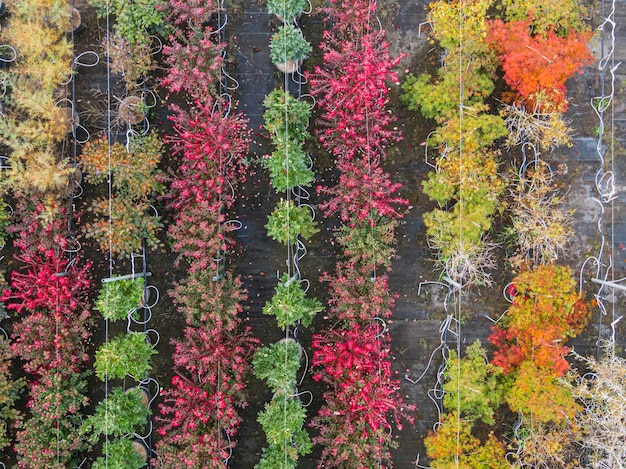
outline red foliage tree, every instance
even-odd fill
[[[232,244],[227,234],[235,228],[228,223],[226,213],[233,206],[236,185],[245,179],[244,162],[248,150],[250,134],[241,115],[223,111],[234,104],[217,97],[216,85],[223,62],[223,45],[211,41],[212,31],[204,23],[216,9],[212,2],[171,0],[167,6],[170,21],[176,25],[164,52],[170,68],[162,84],[171,92],[184,92],[192,104],[188,111],[171,104],[174,134],[165,138],[180,159],[178,174],[171,184],[170,207],[175,211],[175,222],[169,229],[173,250],[179,254],[176,265],[188,264],[188,276],[174,286],[172,297],[187,323],[182,339],[173,340],[175,372],[171,388],[163,390],[164,401],[159,407],[161,415],[155,419],[163,425],[157,431],[161,438],[157,445],[158,459],[153,462],[156,467],[179,468],[225,468],[240,421],[237,410],[246,404],[244,392],[246,375],[257,341],[251,337],[249,328],[242,327],[238,316],[242,311],[240,303],[245,297],[240,281],[225,274],[225,254]],[[192,27],[185,31],[180,27],[188,21]]]
[[[587,46],[592,34],[572,31],[565,37],[557,36],[553,30],[544,35],[531,35],[532,18],[524,21],[514,21],[506,23],[500,20],[489,21],[489,31],[486,39],[499,55],[507,84],[524,99],[533,101],[533,96],[542,93],[552,109],[566,110],[566,93],[565,82],[585,65],[591,63],[593,58]]]
[[[215,269],[215,260],[228,243],[226,234],[233,229],[233,225],[223,224],[226,220],[225,212],[234,202],[234,186],[245,179],[244,162],[249,143],[249,132],[246,128],[246,121],[239,115],[224,116],[216,111],[215,100],[211,100],[204,102],[198,102],[188,113],[173,105],[176,114],[170,119],[174,122],[175,135],[166,140],[173,145],[174,153],[182,155],[178,176],[171,184],[172,198],[171,205],[178,215],[174,225],[170,229],[170,234],[174,240],[173,249],[189,262],[191,272],[210,267]]]
[[[172,380],[172,388],[163,391],[164,402],[160,407],[162,417],[157,417],[164,425],[157,430],[162,439],[159,444],[159,467],[176,468],[223,468],[234,444],[233,440],[241,420],[236,409],[247,405],[244,393],[245,384],[241,377],[247,372],[249,360],[258,341],[250,337],[247,330],[243,334],[228,332],[221,328],[187,327],[184,332],[184,340],[174,342],[176,349],[173,358],[177,374]]]
[[[336,272],[333,276],[326,274],[322,279],[330,283],[330,290],[331,298],[329,302],[330,308],[329,313],[340,320],[366,322],[375,317],[386,318],[391,316],[391,309],[394,304],[394,297],[389,292],[387,275],[380,275],[372,279],[371,272],[363,273],[358,265],[351,263],[338,263]]]
[[[388,142],[400,140],[400,134],[390,127],[394,117],[384,109],[389,100],[388,95],[387,80],[397,82],[397,76],[390,70],[399,63],[402,57],[391,59],[383,33],[379,31],[368,33],[360,37],[358,42],[340,39],[334,31],[324,31],[324,41],[320,46],[324,52],[323,59],[324,63],[323,67],[316,66],[311,77],[311,92],[318,100],[319,107],[323,109],[322,119],[326,128],[320,134],[320,139],[324,146],[335,155],[348,160],[356,155],[369,155],[373,158],[386,156],[385,147]]]
[[[11,273],[10,289],[4,291],[1,300],[7,303],[7,309],[13,310],[24,317],[14,325],[12,349],[25,361],[25,371],[42,376],[46,371],[57,370],[70,374],[80,372],[89,359],[84,350],[84,342],[89,339],[90,314],[86,307],[87,293],[90,284],[88,272],[92,264],[88,262],[83,264],[75,257],[71,264],[60,247],[67,245],[67,239],[62,236],[64,232],[62,218],[49,223],[42,222],[37,211],[43,209],[43,204],[25,215],[20,223],[16,224],[13,230],[19,229],[19,236],[14,243],[22,254],[14,256],[25,264],[22,268]]]
[[[63,249],[68,247],[66,212],[60,209],[61,216],[49,222],[42,217],[43,203],[31,208],[22,203],[16,212],[23,217],[10,228],[18,235],[14,244],[20,255],[15,257],[25,264],[21,269],[11,273],[10,289],[4,291],[1,300],[7,302],[7,309],[17,311],[19,319],[14,325],[12,351],[24,361],[24,370],[33,375],[34,380],[29,382],[30,394],[27,405],[31,415],[17,436],[18,467],[41,469],[68,467],[77,451],[84,450],[86,445],[76,431],[83,408],[87,405],[85,368],[89,358],[84,346],[90,339],[91,315],[87,307],[88,273],[91,263],[82,264],[76,256],[70,263]]]
[[[214,32],[207,28],[200,30],[177,31],[169,37],[170,45],[163,45],[163,51],[166,62],[169,66],[168,72],[162,80],[160,84],[169,91],[174,93],[185,92],[193,99],[209,100],[214,91],[215,83],[218,79],[220,70],[223,65],[222,53],[224,45],[213,42]]]
[[[320,204],[320,208],[329,216],[338,212],[339,218],[344,222],[349,222],[353,217],[360,221],[385,216],[392,218],[400,217],[397,207],[409,205],[407,200],[393,195],[403,186],[399,183],[392,183],[388,174],[375,164],[365,160],[339,161],[338,166],[341,171],[339,183],[331,187],[318,187],[318,191],[331,197],[328,201]]]
[[[392,420],[398,429],[402,429],[401,420],[413,421],[408,413],[413,408],[404,405],[399,395],[399,382],[391,377],[391,366],[388,334],[384,334],[380,324],[361,325],[357,323],[349,329],[342,328],[314,335],[312,346],[315,352],[312,365],[321,370],[314,374],[313,379],[328,384],[330,388],[324,395],[325,403],[312,422],[312,427],[317,428],[319,433],[314,442],[323,446],[319,467],[356,468],[391,467],[389,449],[393,446],[392,431]]]

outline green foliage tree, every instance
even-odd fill
[[[505,186],[498,172],[498,153],[491,148],[496,140],[506,135],[507,129],[501,116],[493,115],[489,106],[484,101],[493,92],[497,58],[485,40],[489,27],[487,22],[488,12],[493,4],[492,0],[459,0],[454,2],[438,1],[430,4],[429,19],[433,28],[432,34],[444,50],[444,64],[434,77],[424,74],[417,77],[409,75],[403,86],[403,100],[410,109],[420,110],[425,117],[435,119],[439,125],[426,143],[435,147],[438,153],[434,166],[436,170],[424,183],[424,192],[440,206],[424,216],[429,245],[437,251],[438,266],[459,285],[491,283],[490,271],[494,265],[485,235],[491,228],[493,220],[503,209],[502,192]]]
[[[287,24],[280,27],[278,31],[271,37],[270,48],[270,58],[274,64],[282,64],[289,60],[299,62],[307,58],[312,50],[310,43],[304,38],[300,29],[291,24]]]
[[[503,375],[500,369],[488,362],[486,353],[478,340],[467,347],[465,356],[459,360],[455,351],[451,350],[446,362],[443,405],[447,409],[457,408],[464,418],[471,422],[479,420],[488,425],[494,425],[494,413],[504,402],[504,395],[507,387],[503,380]]]
[[[94,365],[97,377],[104,382],[106,376],[110,378],[123,378],[127,375],[133,376],[135,379],[140,380],[146,378],[151,368],[150,357],[157,353],[153,345],[147,341],[146,333],[132,332],[131,333],[117,336],[101,346],[96,352],[96,357]]]
[[[344,250],[344,254],[349,257],[349,261],[366,268],[376,266],[384,266],[390,268],[396,251],[393,246],[396,242],[395,235],[395,229],[397,225],[397,220],[383,216],[374,216],[368,220],[360,220],[355,217],[347,224],[342,225],[336,238]]]
[[[302,281],[292,277],[290,278],[285,272],[276,288],[275,293],[272,298],[263,308],[263,314],[272,315],[276,317],[279,327],[284,330],[289,326],[295,326],[297,321],[301,321],[303,326],[308,327],[311,323],[315,314],[323,310],[323,305],[315,298],[307,298],[302,287]]]
[[[269,446],[264,448],[260,463],[256,465],[254,469],[295,468],[298,457],[311,453],[312,445],[308,434],[304,428],[304,423],[306,416],[306,409],[295,399],[280,397],[271,401],[259,415],[258,420],[264,430]]]
[[[120,439],[116,439],[106,444],[103,448],[105,455],[97,458],[92,465],[92,469],[139,469],[148,465],[146,460],[140,456],[133,446],[132,440],[125,438]]]
[[[305,140],[309,135],[307,128],[311,114],[311,106],[305,101],[300,101],[295,98],[287,91],[281,88],[276,88],[265,97],[263,104],[266,110],[263,116],[264,120],[264,128],[273,136],[284,136],[284,138],[291,136],[297,140]]]
[[[111,390],[105,399],[99,402],[97,406],[94,414],[89,416],[84,422],[80,430],[82,434],[87,435],[89,439],[92,443],[96,443],[101,435],[119,437],[131,435],[140,428],[144,428],[147,422],[147,419],[151,412],[149,407],[142,401],[142,391],[138,388],[126,391],[119,387]]]
[[[255,376],[260,379],[265,380],[273,393],[285,393],[288,395],[292,395],[297,383],[297,373],[300,367],[300,346],[294,341],[288,340],[274,343],[269,346],[258,349],[253,358],[253,367]]]
[[[306,0],[267,0],[267,8],[269,13],[277,16],[282,19],[286,23],[292,23],[306,9],[308,4]]]
[[[123,0],[115,0],[111,1],[99,0],[89,0],[90,4],[97,9],[98,14],[101,18],[105,18],[110,14],[115,16],[116,20],[114,26],[115,33],[127,41],[132,44],[139,43],[150,43],[149,35],[154,34],[164,36],[167,32],[163,9],[156,6],[160,3],[156,0],[134,0],[130,2]]]
[[[296,206],[292,200],[287,200],[281,199],[276,208],[268,218],[268,222],[265,226],[271,238],[285,245],[294,244],[300,237],[308,240],[319,231],[317,224],[312,218],[310,209],[306,206]]]
[[[274,189],[279,192],[283,192],[298,186],[308,187],[312,183],[315,177],[311,167],[311,159],[306,153],[303,148],[303,141],[290,137],[284,140],[283,136],[278,136],[273,140],[276,146],[276,150],[262,160],[263,166],[270,172],[270,181]]]
[[[128,315],[138,308],[143,294],[144,282],[142,278],[125,279],[103,284],[98,297],[94,305],[95,309],[102,314],[104,318],[115,321],[127,318]]]

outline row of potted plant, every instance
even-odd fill
[[[394,428],[401,429],[403,420],[411,422],[411,407],[404,403],[399,392],[399,381],[393,378],[390,337],[384,320],[391,316],[394,298],[388,287],[386,272],[394,255],[395,228],[406,201],[397,195],[401,184],[394,183],[380,165],[386,154],[386,146],[402,137],[392,127],[393,117],[385,110],[389,99],[387,81],[398,82],[392,69],[402,57],[391,58],[384,36],[377,23],[375,2],[363,1],[352,2],[331,1],[325,12],[332,27],[323,33],[323,63],[310,76],[312,94],[316,97],[324,124],[319,136],[323,146],[334,155],[340,176],[336,186],[317,188],[328,199],[320,205],[326,217],[337,216],[342,223],[336,235],[340,248],[340,257],[333,274],[325,274],[322,280],[329,283],[330,297],[328,314],[336,322],[332,329],[314,335],[313,344],[314,379],[328,385],[321,408],[311,425],[319,431],[313,441],[323,447],[319,466],[344,468],[391,467],[390,449],[394,446]]]
[[[268,3],[268,10],[284,22],[270,40],[270,59],[279,70],[286,74],[284,86],[273,90],[265,99],[264,127],[275,150],[263,158],[263,166],[268,170],[271,187],[283,197],[269,217],[266,226],[268,236],[287,247],[286,258],[287,270],[280,279],[273,295],[263,308],[263,313],[274,316],[284,338],[277,342],[260,348],[253,357],[254,375],[265,381],[273,394],[271,399],[260,413],[258,419],[266,436],[267,446],[263,449],[260,461],[255,467],[259,469],[282,468],[295,468],[300,457],[310,453],[312,449],[311,439],[305,426],[307,404],[301,398],[299,374],[304,353],[296,329],[310,326],[314,316],[324,308],[317,299],[307,297],[306,281],[300,277],[299,257],[296,246],[319,232],[310,207],[302,203],[300,189],[310,186],[315,177],[312,159],[304,150],[305,141],[309,137],[308,128],[311,111],[310,104],[288,93],[288,74],[299,73],[302,62],[312,49],[296,22],[307,3],[280,0]]]
[[[582,410],[572,391],[572,372],[565,356],[572,350],[563,343],[581,332],[588,322],[590,311],[576,288],[571,269],[554,265],[543,265],[520,273],[513,281],[510,293],[512,303],[507,312],[494,328],[488,340],[496,349],[490,362],[485,350],[478,341],[467,348],[464,357],[460,358],[452,350],[446,364],[443,402],[444,412],[435,432],[430,432],[425,441],[432,467],[444,467],[457,461],[463,465],[499,468],[514,466],[552,467],[571,464],[582,456],[575,438],[576,415]],[[517,422],[511,422],[503,429],[495,423],[508,419],[517,414]],[[505,457],[508,448],[512,453]],[[554,445],[550,440],[560,442]]]
[[[86,366],[88,358],[84,350],[90,338],[90,314],[87,308],[88,272],[90,265],[74,255],[75,245],[66,225],[74,223],[74,215],[61,207],[74,188],[70,182],[74,171],[60,150],[60,143],[76,129],[76,116],[67,84],[72,74],[72,35],[80,21],[78,12],[68,4],[35,4],[29,0],[11,4],[11,15],[2,29],[3,43],[8,44],[15,56],[4,58],[11,62],[3,74],[3,118],[0,127],[9,154],[3,160],[2,194],[6,197],[13,196],[20,200],[13,214],[11,227],[3,210],[3,244],[6,240],[4,227],[20,236],[13,243],[19,254],[16,258],[21,267],[12,272],[9,285],[2,294],[9,310],[18,313],[12,332],[11,356],[21,358],[28,380],[28,398],[26,418],[19,423],[15,446],[19,467],[64,467],[75,462],[77,451],[88,447],[78,436],[77,429],[86,404]],[[24,383],[23,379],[15,383],[4,381],[6,419],[19,417],[10,408]],[[9,368],[5,362],[3,377]]]
[[[2,298],[7,304],[7,309],[16,313],[19,319],[13,326],[12,352],[22,360],[24,369],[30,379],[28,383],[29,393],[28,404],[29,416],[20,427],[15,446],[19,467],[39,468],[64,467],[75,463],[78,452],[86,450],[89,444],[79,437],[78,428],[87,403],[87,364],[89,360],[85,348],[91,337],[89,330],[92,321],[87,302],[87,296],[90,285],[88,273],[92,265],[76,257],[70,262],[66,255],[68,241],[64,234],[67,214],[62,210],[54,220],[45,220],[42,215],[49,209],[41,202],[36,205],[18,206],[16,211],[22,217],[9,229],[19,235],[13,243],[20,253],[17,257],[24,267],[11,273],[10,287],[4,291]]]
[[[445,53],[445,63],[434,78],[425,73],[417,77],[410,75],[404,84],[404,99],[410,109],[419,109],[425,117],[435,119],[439,125],[425,144],[435,146],[437,153],[434,168],[424,185],[424,192],[439,206],[424,216],[429,244],[437,253],[438,263],[446,275],[459,284],[491,283],[490,271],[494,268],[493,243],[486,236],[493,223],[506,207],[502,202],[507,183],[499,174],[498,140],[508,135],[510,144],[530,143],[538,152],[541,146],[548,150],[555,145],[568,143],[568,128],[561,116],[567,106],[565,100],[565,81],[591,59],[586,44],[588,37],[578,16],[558,10],[580,9],[574,5],[555,8],[549,24],[544,16],[535,20],[536,4],[526,2],[502,8],[501,16],[512,20],[505,23],[500,19],[489,19],[488,12],[495,2],[486,0],[479,2],[434,2],[428,14],[432,33]],[[521,204],[537,204],[527,198],[519,203],[514,218],[524,229],[520,233],[519,248],[541,250],[541,244],[528,240],[534,233],[516,215],[522,218],[530,212]],[[485,101],[494,91],[498,65],[502,67],[505,80],[512,90],[501,97],[502,104],[499,115]],[[558,226],[552,233],[556,239],[548,242],[548,250],[559,249],[564,238]],[[460,29],[455,20],[460,15],[465,18]],[[540,200],[549,206],[550,196],[544,194]]]
[[[582,463],[582,453],[576,449],[580,441],[572,424],[582,410],[573,397],[570,364],[564,359],[571,349],[563,344],[567,338],[576,336],[587,324],[590,312],[573,280],[571,270],[554,264],[562,252],[570,234],[569,213],[563,210],[553,185],[553,172],[538,154],[569,142],[568,130],[562,118],[566,105],[564,82],[589,59],[578,4],[542,6],[545,14],[535,20],[536,4],[531,1],[504,4],[498,14],[508,21],[487,19],[494,2],[437,2],[431,5],[430,20],[436,38],[454,63],[447,65],[434,85],[428,76],[410,77],[405,85],[406,101],[421,108],[423,114],[437,119],[440,126],[433,138],[440,152],[436,173],[423,185],[427,193],[443,207],[453,195],[444,184],[436,188],[437,179],[467,177],[458,188],[459,202],[482,217],[492,218],[506,206],[500,203],[497,211],[484,212],[491,204],[482,202],[478,184],[471,184],[472,178],[482,177],[480,165],[473,169],[473,152],[480,148],[477,140],[498,129],[487,142],[493,155],[496,138],[506,136],[509,148],[520,144],[522,160],[510,174],[510,182],[497,175],[500,191],[509,183],[511,228],[507,229],[508,239],[515,247],[515,255],[508,259],[515,268],[523,268],[507,289],[506,296],[512,304],[495,325],[488,340],[495,348],[491,361],[487,361],[487,352],[478,342],[467,348],[462,359],[452,350],[447,358],[443,388],[443,415],[425,441],[431,467],[445,467],[452,464],[474,467],[561,467]],[[481,103],[492,92],[498,64],[503,68],[505,81],[513,88],[510,96],[504,95],[499,116],[479,113],[494,112]],[[463,90],[452,100],[433,101],[425,96],[454,83]],[[443,271],[460,284],[474,283],[480,278],[455,277],[446,264]],[[512,411],[519,416],[504,429],[494,424],[505,419]],[[448,140],[441,140],[441,135],[463,146],[450,153]],[[497,161],[482,165],[496,175]],[[474,135],[464,134],[462,123],[469,123]],[[449,161],[458,160],[451,175],[447,174]],[[471,260],[481,262],[484,281],[485,256]],[[478,117],[484,118],[485,131],[474,121]],[[459,236],[465,241],[467,233],[455,226]],[[452,22],[459,17],[463,18],[461,29]],[[433,224],[431,228],[441,232],[439,224]],[[456,132],[445,130],[450,125]]]
[[[25,377],[14,379],[12,368],[14,355],[8,333],[2,327],[0,339],[0,392],[4,397],[0,402],[0,417],[2,421],[0,425],[0,451],[11,447],[14,440],[14,433],[19,426],[23,418],[23,413],[15,406],[26,384]],[[9,234],[6,230],[10,223],[11,212],[7,209],[0,211],[0,239],[3,250],[9,239]],[[0,300],[0,319],[5,320],[9,319],[4,303]],[[7,285],[4,270],[0,274],[0,289],[5,292]]]
[[[4,144],[8,147],[9,153],[3,167],[2,190],[4,194],[11,192],[16,196],[29,198],[34,194],[45,202],[52,216],[56,210],[59,200],[67,195],[68,182],[73,169],[59,152],[58,145],[74,128],[76,117],[71,102],[71,94],[64,85],[71,76],[72,46],[68,33],[72,31],[75,12],[68,3],[49,3],[35,8],[31,1],[25,0],[11,4],[11,13],[7,26],[2,28],[2,41],[12,47],[14,55],[8,69],[2,75],[2,88],[10,92],[3,98],[3,117],[0,128]]]
[[[129,96],[138,100],[126,98],[120,103],[120,112],[126,112],[128,118],[134,120],[134,113],[138,114],[137,120],[143,120],[143,115],[145,110],[141,96],[147,81],[157,66],[154,55],[161,40],[157,38],[166,34],[166,24],[164,16],[156,0],[145,0],[129,2],[121,1],[108,2],[100,0],[89,0],[89,4],[95,8],[99,17],[111,19],[112,30],[108,31],[102,42],[102,46],[108,59],[111,72],[120,75]]]
[[[173,134],[165,136],[179,162],[177,173],[171,184],[170,206],[175,215],[169,231],[173,249],[178,255],[175,265],[186,272],[186,276],[176,283],[171,294],[178,311],[184,317],[186,325],[181,337],[173,340],[174,376],[169,387],[162,392],[163,402],[159,405],[157,455],[153,462],[154,467],[173,468],[224,468],[228,464],[241,420],[239,410],[247,405],[246,382],[251,367],[250,359],[258,344],[239,317],[242,312],[241,302],[246,298],[240,280],[228,271],[229,259],[234,244],[230,234],[237,227],[227,219],[235,200],[236,186],[246,178],[246,158],[249,142],[249,132],[241,115],[234,112],[235,104],[223,94],[224,46],[221,35],[212,25],[223,11],[221,3],[172,0],[163,7],[171,31],[164,49],[164,58],[169,70],[161,84],[171,93],[178,93],[189,104],[184,107],[170,105]]]
[[[104,385],[104,397],[95,407],[94,413],[84,420],[79,432],[81,436],[102,451],[93,463],[93,468],[139,468],[148,465],[151,450],[149,443],[152,430],[150,384],[151,357],[156,353],[154,342],[159,338],[148,334],[147,325],[152,313],[149,299],[151,290],[143,276],[135,273],[137,259],[142,259],[145,267],[147,250],[160,247],[159,233],[162,226],[160,216],[154,206],[155,200],[165,189],[165,177],[158,167],[165,150],[158,134],[134,127],[147,119],[144,98],[149,73],[152,68],[151,34],[160,31],[164,24],[160,14],[150,2],[120,2],[109,4],[91,2],[101,16],[112,15],[115,19],[103,43],[111,73],[121,73],[124,91],[128,96],[120,102],[118,110],[119,123],[126,127],[125,142],[121,142],[112,127],[108,127],[105,134],[86,143],[78,158],[87,182],[95,187],[108,185],[107,196],[93,199],[86,210],[91,214],[90,221],[83,227],[84,237],[93,239],[102,253],[109,258],[109,276],[103,282],[95,306],[106,326],[104,341],[96,351],[94,365],[95,375]],[[113,262],[130,257],[132,275],[113,275]],[[125,325],[117,335],[111,337],[110,332],[121,328],[115,325]]]
[[[438,126],[425,144],[436,148],[435,167],[423,184],[424,191],[438,207],[424,215],[429,246],[437,252],[437,264],[449,278],[459,284],[489,284],[494,263],[492,243],[486,239],[494,220],[504,210],[503,197],[505,183],[498,171],[499,153],[494,143],[506,134],[505,120],[493,113],[486,101],[495,88],[497,62],[493,52],[484,40],[488,30],[487,14],[493,0],[482,0],[478,2],[433,2],[428,17],[432,27],[432,34],[445,51],[445,63],[432,78],[427,72],[417,77],[409,75],[403,86],[405,92],[403,98],[410,109],[419,109],[425,117],[436,120]],[[460,15],[468,19],[460,25],[451,23]]]
[[[94,185],[105,185],[111,180],[111,196],[95,198],[87,209],[92,215],[92,220],[84,226],[85,237],[94,239],[103,254],[108,252],[115,257],[123,258],[142,251],[142,244],[145,239],[147,247],[154,249],[160,246],[159,233],[163,225],[160,216],[152,205],[158,196],[165,191],[165,175],[158,167],[164,150],[159,134],[152,132],[144,136],[136,134],[130,136],[126,144],[109,140],[106,136],[91,140],[85,144],[79,157],[85,181]]]
[[[134,438],[136,434],[142,435],[148,425],[148,419],[151,412],[149,405],[151,397],[147,388],[139,385],[149,383],[150,357],[157,352],[143,331],[134,332],[129,330],[132,322],[144,323],[146,318],[140,317],[140,311],[147,307],[145,278],[137,278],[109,278],[102,286],[95,304],[95,308],[109,324],[125,321],[127,333],[123,333],[112,338],[106,337],[104,343],[96,350],[94,366],[96,377],[105,384],[105,397],[96,406],[94,414],[87,417],[81,425],[80,434],[92,444],[98,443],[102,450],[102,455],[95,459],[92,467],[99,468],[117,467],[138,468],[147,466],[148,452],[143,442]],[[111,386],[114,381],[132,379],[136,384],[127,389],[121,386]]]

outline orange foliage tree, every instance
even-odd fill
[[[556,265],[540,265],[534,269],[523,272],[513,280],[514,294],[513,303],[499,325],[494,326],[492,334],[488,339],[496,348],[492,362],[500,367],[507,373],[514,371],[525,361],[530,360],[539,368],[554,376],[561,376],[570,368],[564,357],[570,351],[569,347],[562,345],[562,341],[581,332],[587,323],[590,313],[581,295],[575,288],[575,282],[569,268]]]
[[[571,30],[566,36],[559,36],[551,29],[540,35],[532,35],[533,17],[524,20],[512,21],[506,23],[501,20],[489,21],[489,29],[486,40],[499,55],[506,83],[523,99],[534,104],[536,95],[542,95],[541,104],[545,111],[559,110],[563,113],[567,107],[565,82],[585,65],[592,62],[592,56],[586,44],[590,38],[590,33]]]

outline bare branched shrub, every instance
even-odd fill
[[[520,145],[525,142],[529,142],[548,151],[563,145],[571,146],[572,130],[568,123],[563,117],[562,109],[552,109],[546,110],[545,106],[541,106],[541,99],[536,99],[532,110],[527,109],[523,104],[516,103],[511,105],[504,104],[501,113],[508,131],[508,146]]]
[[[497,245],[485,242],[476,245],[462,244],[456,249],[448,250],[449,254],[444,260],[440,255],[439,261],[443,267],[443,271],[450,279],[459,284],[464,286],[477,285],[491,286],[493,282],[490,272],[496,268],[496,263],[494,250]]]
[[[561,204],[561,199],[551,184],[551,176],[545,165],[538,164],[532,171],[520,171],[515,184],[511,189],[513,200],[510,208],[512,224],[507,231],[508,237],[513,239],[518,250],[511,260],[514,265],[518,265],[528,260],[535,264],[546,264],[557,260],[563,253],[573,234],[572,225],[572,211],[564,209]]]
[[[539,423],[522,420],[516,432],[515,444],[518,446],[507,456],[512,468],[527,469],[581,469],[586,466],[582,465],[584,452],[578,444],[580,435],[579,430],[568,422],[554,423]]]
[[[598,361],[592,358],[578,357],[583,361],[590,371],[578,379],[571,393],[582,402],[585,408],[578,416],[578,424],[583,432],[582,443],[588,453],[588,466],[595,469],[616,468],[626,468],[626,400],[626,361],[616,355],[611,346],[607,354]]]

